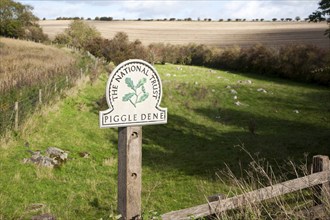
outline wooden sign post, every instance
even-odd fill
[[[126,127],[124,128],[119,128],[118,133],[119,138],[118,139],[118,210],[122,215],[124,219],[139,219],[141,212],[141,199],[142,177],[142,127]]]
[[[141,215],[141,199],[142,177],[142,125],[163,124],[167,123],[167,109],[159,107],[162,96],[162,86],[160,78],[156,70],[147,62],[140,60],[128,60],[117,66],[110,75],[108,81],[106,91],[106,96],[109,109],[100,112],[99,117],[100,128],[118,127],[118,211],[124,220],[139,219]]]

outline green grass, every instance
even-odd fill
[[[182,70],[178,70],[176,65],[156,65],[163,82],[163,100],[161,106],[168,108],[168,125],[143,126],[143,210],[147,212],[154,210],[161,213],[205,203],[205,196],[220,193],[230,193],[230,187],[219,180],[215,173],[225,167],[225,163],[234,171],[239,174],[241,169],[246,168],[251,159],[239,146],[244,145],[246,150],[270,161],[271,164],[279,164],[289,158],[296,162],[304,161],[306,152],[311,156],[318,154],[330,155],[330,92],[329,88],[297,83],[260,76],[226,72],[198,67],[182,66]],[[106,76],[102,76],[94,86],[87,85],[79,88],[78,94],[70,96],[41,114],[36,115],[24,126],[24,130],[9,143],[0,147],[0,219],[28,219],[36,213],[45,212],[53,213],[58,219],[94,219],[105,218],[116,211],[117,180],[117,129],[100,129],[98,123],[98,111],[103,110],[96,103],[105,93]],[[51,170],[21,163],[24,158],[30,157],[24,142],[29,142],[32,150],[44,150],[50,146],[55,146],[69,152],[69,160],[59,169]],[[41,203],[47,205],[41,211],[29,211],[29,206],[35,203]],[[80,158],[79,152],[89,151],[91,158]],[[236,95],[230,93],[231,88],[238,92],[236,101],[232,98]],[[255,127],[255,134],[250,133],[248,125]],[[240,81],[252,80],[252,84],[236,82]],[[259,87],[265,89],[267,93],[258,92]],[[237,100],[243,104],[239,106],[234,104]]]

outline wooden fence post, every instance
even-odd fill
[[[326,183],[313,187],[314,195],[314,205],[319,205],[323,203],[330,203],[330,175],[329,177],[329,181]],[[313,157],[312,172],[313,173],[315,173],[323,171],[329,171],[330,169],[330,165],[329,156],[317,155]]]
[[[18,109],[19,111],[18,102],[15,102],[15,109],[14,107],[15,113],[15,129],[17,132],[18,128],[18,123],[19,117],[18,119],[19,116]]]
[[[69,79],[67,75],[66,77],[66,82],[67,88],[69,85]]]
[[[39,104],[42,104],[42,89],[39,89]]]
[[[141,196],[142,174],[142,127],[119,127],[118,130],[118,210],[121,215],[123,220],[139,219],[141,214]]]

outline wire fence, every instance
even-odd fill
[[[27,118],[43,105],[49,104],[57,97],[61,97],[64,93],[64,91],[72,87],[76,82],[87,74],[88,68],[84,69],[86,70],[80,69],[80,73],[78,73],[73,75],[67,76],[56,81],[40,86],[39,89],[35,89],[29,96],[11,103],[5,102],[0,101],[0,136],[13,129],[17,131],[19,128]]]

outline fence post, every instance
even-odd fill
[[[319,205],[323,203],[330,203],[330,178],[329,181],[326,183],[313,187],[314,195],[314,205]],[[329,156],[317,155],[313,157],[312,172],[313,173],[330,170],[330,165]]]
[[[67,88],[69,85],[69,79],[67,75],[66,77],[66,82]]]
[[[54,91],[56,94],[57,90],[57,84],[55,82],[54,87]]]
[[[42,104],[42,89],[39,89],[39,104]]]
[[[17,132],[18,128],[18,123],[19,117],[18,119],[19,116],[18,109],[19,111],[18,102],[15,102],[15,109],[14,107],[15,113],[15,129]]]

